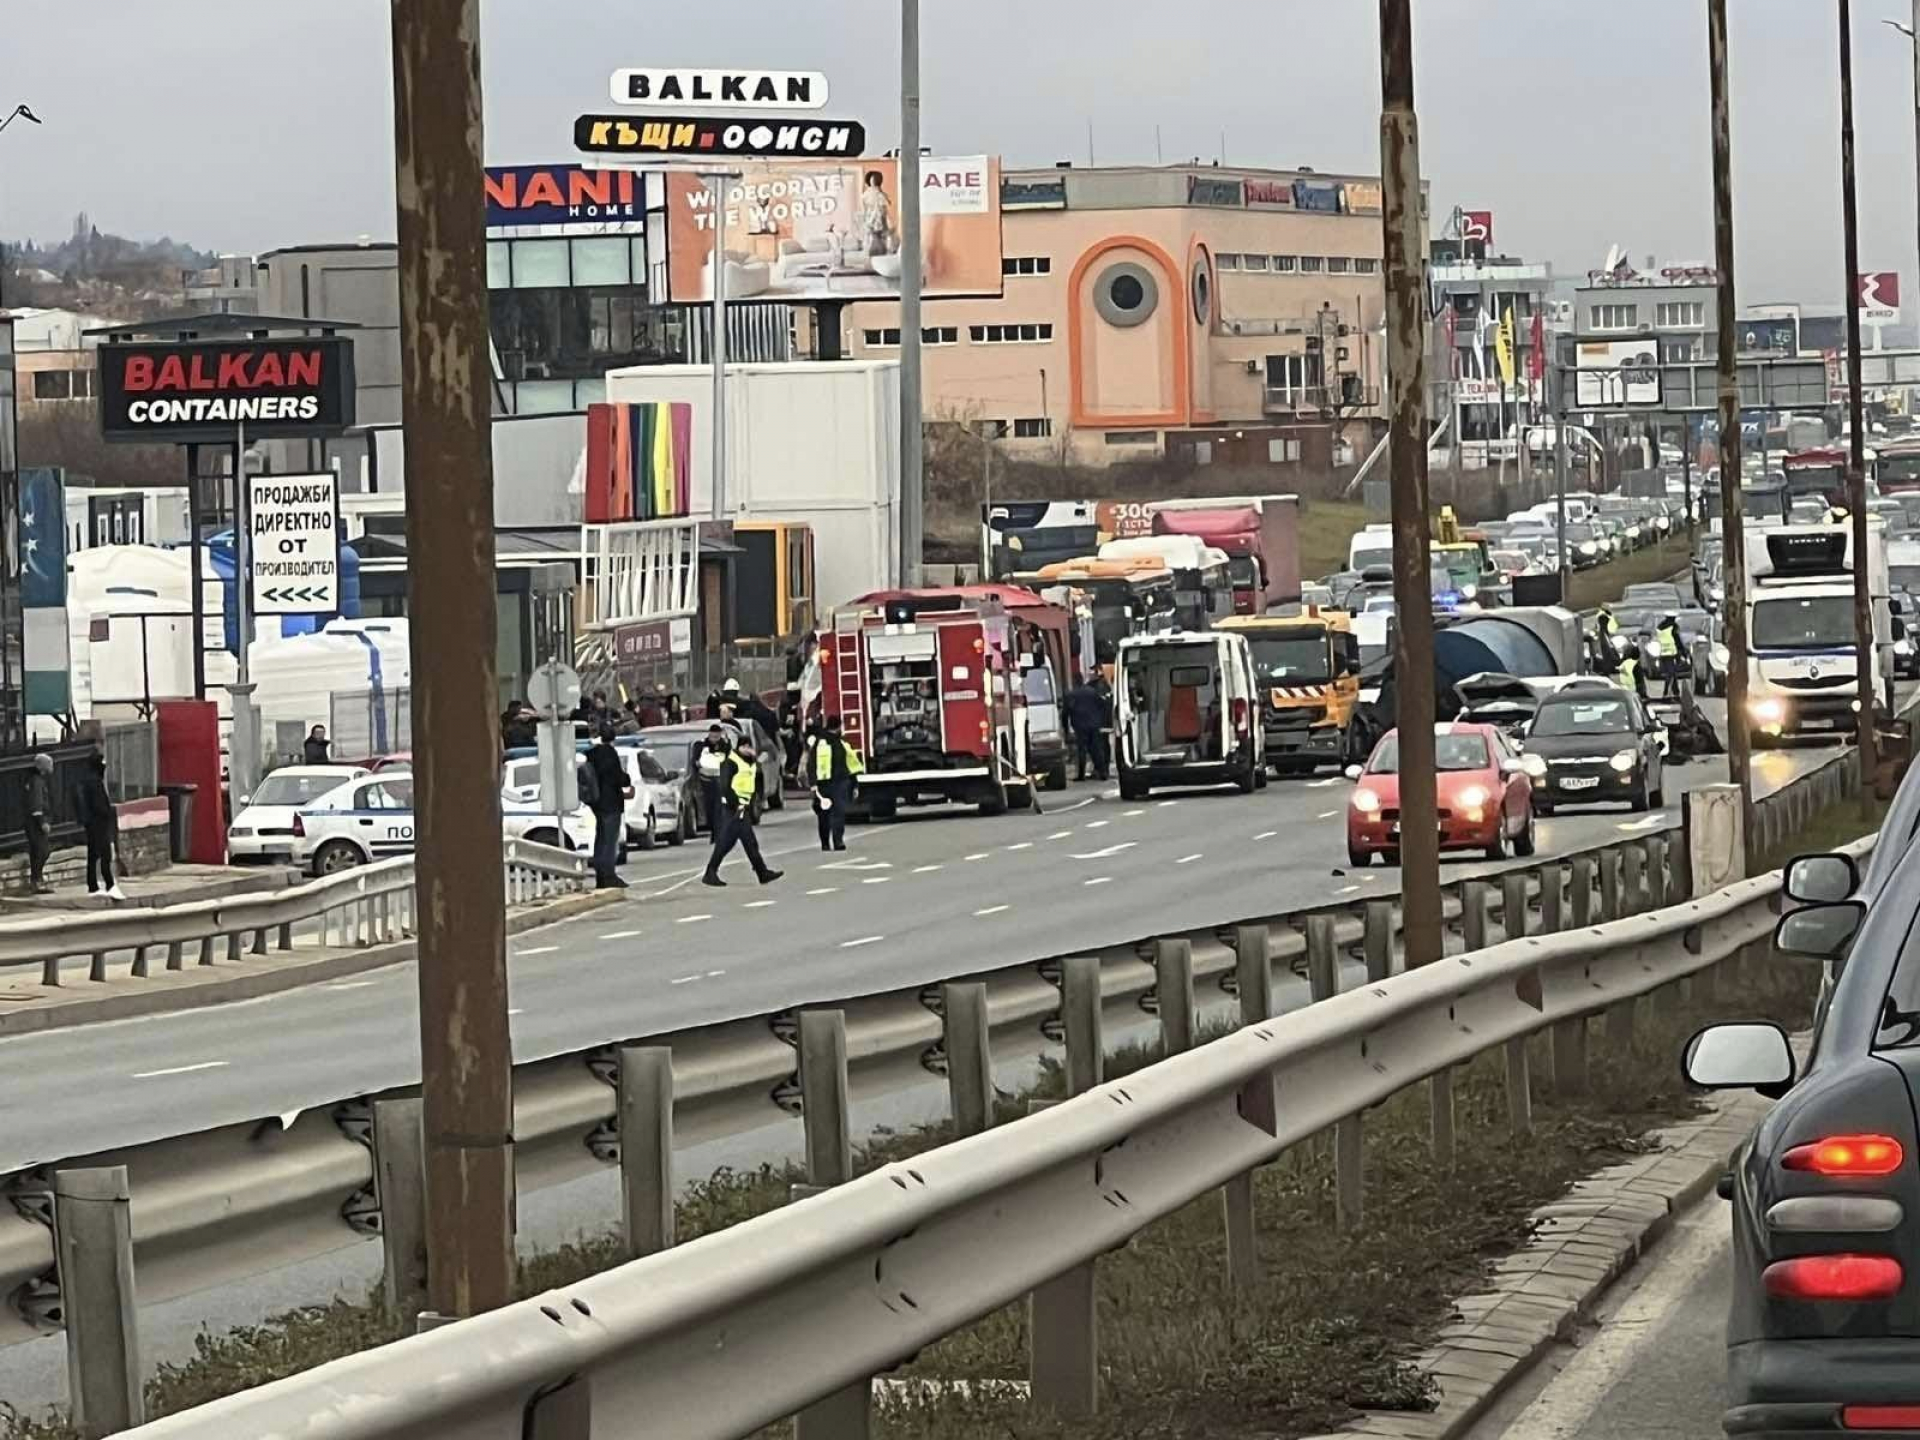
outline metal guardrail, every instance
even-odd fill
[[[1776,872],[1671,907],[1557,933],[1519,938],[1374,982],[1190,1050],[1021,1120],[883,1168],[796,1204],[563,1288],[134,1430],[155,1440],[212,1434],[300,1434],[308,1440],[365,1440],[420,1435],[581,1440],[618,1431],[634,1417],[684,1440],[740,1436],[818,1403],[865,1411],[869,1378],[1023,1295],[1034,1302],[1034,1395],[1091,1395],[1098,1367],[1089,1266],[1143,1229],[1213,1190],[1234,1186],[1305,1138],[1356,1118],[1404,1088],[1505,1046],[1516,1125],[1528,1123],[1525,1038],[1551,1028],[1584,1068],[1586,1020],[1767,944],[1781,884]]]
[[[128,978],[149,978],[154,954],[164,950],[163,970],[183,971],[191,951],[198,965],[212,966],[218,957],[237,962],[247,953],[293,950],[295,926],[317,922],[316,938],[322,947],[363,947],[411,937],[415,926],[414,858],[404,855],[279,890],[162,906],[90,911],[0,925],[0,969],[40,965],[42,987],[62,986],[62,961],[75,956],[90,956],[89,981],[110,980],[109,957],[126,952]],[[587,857],[521,839],[503,840],[503,872],[508,904],[523,904],[584,887],[592,878]]]

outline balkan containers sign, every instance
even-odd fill
[[[714,226],[723,226],[727,299],[805,302],[894,298],[900,294],[901,242],[897,162],[889,158],[841,162],[776,160],[745,163],[738,178],[727,181],[724,211],[716,215],[711,189],[698,176],[676,173],[666,176],[670,296],[674,304],[710,301]],[[992,156],[921,160],[922,290],[927,298],[994,297],[1001,293],[1000,165]]]
[[[302,438],[338,433],[353,424],[355,392],[352,344],[345,336],[229,340],[168,344],[109,343],[97,347],[102,433],[107,441],[148,443],[231,442],[240,424],[255,438]]]

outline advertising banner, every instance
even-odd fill
[[[552,165],[490,166],[485,171],[486,219],[487,228],[539,225],[581,225],[614,228],[627,221],[632,229],[643,230],[646,216],[644,175],[632,170],[611,170],[565,163]]]
[[[1738,322],[1737,336],[1738,354],[1795,355],[1799,348],[1799,326],[1795,316],[1779,316],[1747,319]]]
[[[672,116],[642,119],[613,115],[583,114],[576,119],[574,131],[575,148],[593,154],[740,158],[791,157],[858,157],[867,148],[864,128],[859,122],[815,120],[739,121],[700,117]]]
[[[1662,401],[1659,360],[1654,340],[1640,338],[1616,341],[1581,341],[1577,357],[1575,405],[1579,408],[1603,410],[1637,406],[1658,406]]]
[[[1857,276],[1862,323],[1871,326],[1881,326],[1900,323],[1900,288],[1898,272],[1873,272]]]
[[[20,470],[20,539],[21,561],[20,602],[26,608],[64,607],[67,597],[65,473],[57,467],[30,467]]]
[[[816,109],[825,106],[829,95],[828,79],[823,73],[756,70],[625,68],[612,72],[609,97],[618,104],[688,106],[701,109]]]
[[[233,441],[237,425],[244,424],[252,438],[304,438],[341,432],[353,423],[356,409],[352,341],[336,336],[156,344],[110,343],[97,346],[102,437],[111,442],[164,443]]]
[[[901,269],[897,163],[890,158],[841,162],[771,161],[744,164],[740,178],[728,182],[723,217],[727,299],[805,302],[897,298]],[[927,298],[996,297],[1002,292],[999,161],[996,157],[923,158],[920,179],[923,226],[922,292]],[[677,173],[666,176],[670,301],[696,304],[710,299],[714,212],[711,190],[698,176]]]
[[[340,609],[337,475],[330,471],[301,475],[250,475],[248,493],[252,604],[255,615],[332,615]]]
[[[601,403],[588,406],[583,515],[587,524],[607,524],[686,517],[690,509],[692,445],[692,405],[672,402]]]
[[[1514,383],[1503,385],[1496,380],[1472,377],[1461,377],[1452,382],[1455,399],[1462,404],[1511,404],[1524,401],[1536,405],[1544,404],[1546,399],[1545,382],[1535,379],[1522,384]]]
[[[1491,246],[1494,242],[1494,213],[1489,210],[1461,211],[1461,238],[1463,242],[1474,243],[1484,246]]]

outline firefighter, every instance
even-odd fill
[[[844,838],[846,818],[856,781],[864,771],[864,763],[858,749],[844,740],[840,716],[827,717],[823,729],[812,744],[811,780],[814,797],[813,804],[822,851],[847,849]]]
[[[722,806],[716,817],[713,846],[703,879],[704,885],[720,887],[726,884],[719,876],[720,867],[737,843],[744,851],[760,883],[766,885],[782,877],[783,872],[769,868],[762,857],[755,832],[756,812],[759,796],[759,774],[752,739],[743,736],[721,768],[718,787]]]

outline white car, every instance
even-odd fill
[[[634,793],[625,806],[626,843],[641,850],[650,849],[659,841],[675,846],[682,844],[691,832],[691,817],[682,825],[679,781],[672,779],[655,754],[640,744],[616,742],[616,748]],[[505,762],[503,773],[503,799],[516,808],[540,805],[539,763],[537,756],[517,755]]]
[[[388,769],[339,786],[302,809],[294,817],[295,843],[294,862],[319,877],[364,864],[414,852],[416,841],[412,774],[406,770]],[[503,794],[503,838],[523,838],[564,849],[591,850],[594,834],[592,815],[582,807],[560,817],[557,834],[554,815],[528,807]]]
[[[251,795],[241,795],[227,837],[229,858],[232,863],[293,863],[296,844],[295,813],[348,783],[370,773],[363,767],[348,765],[286,766],[268,774]]]

